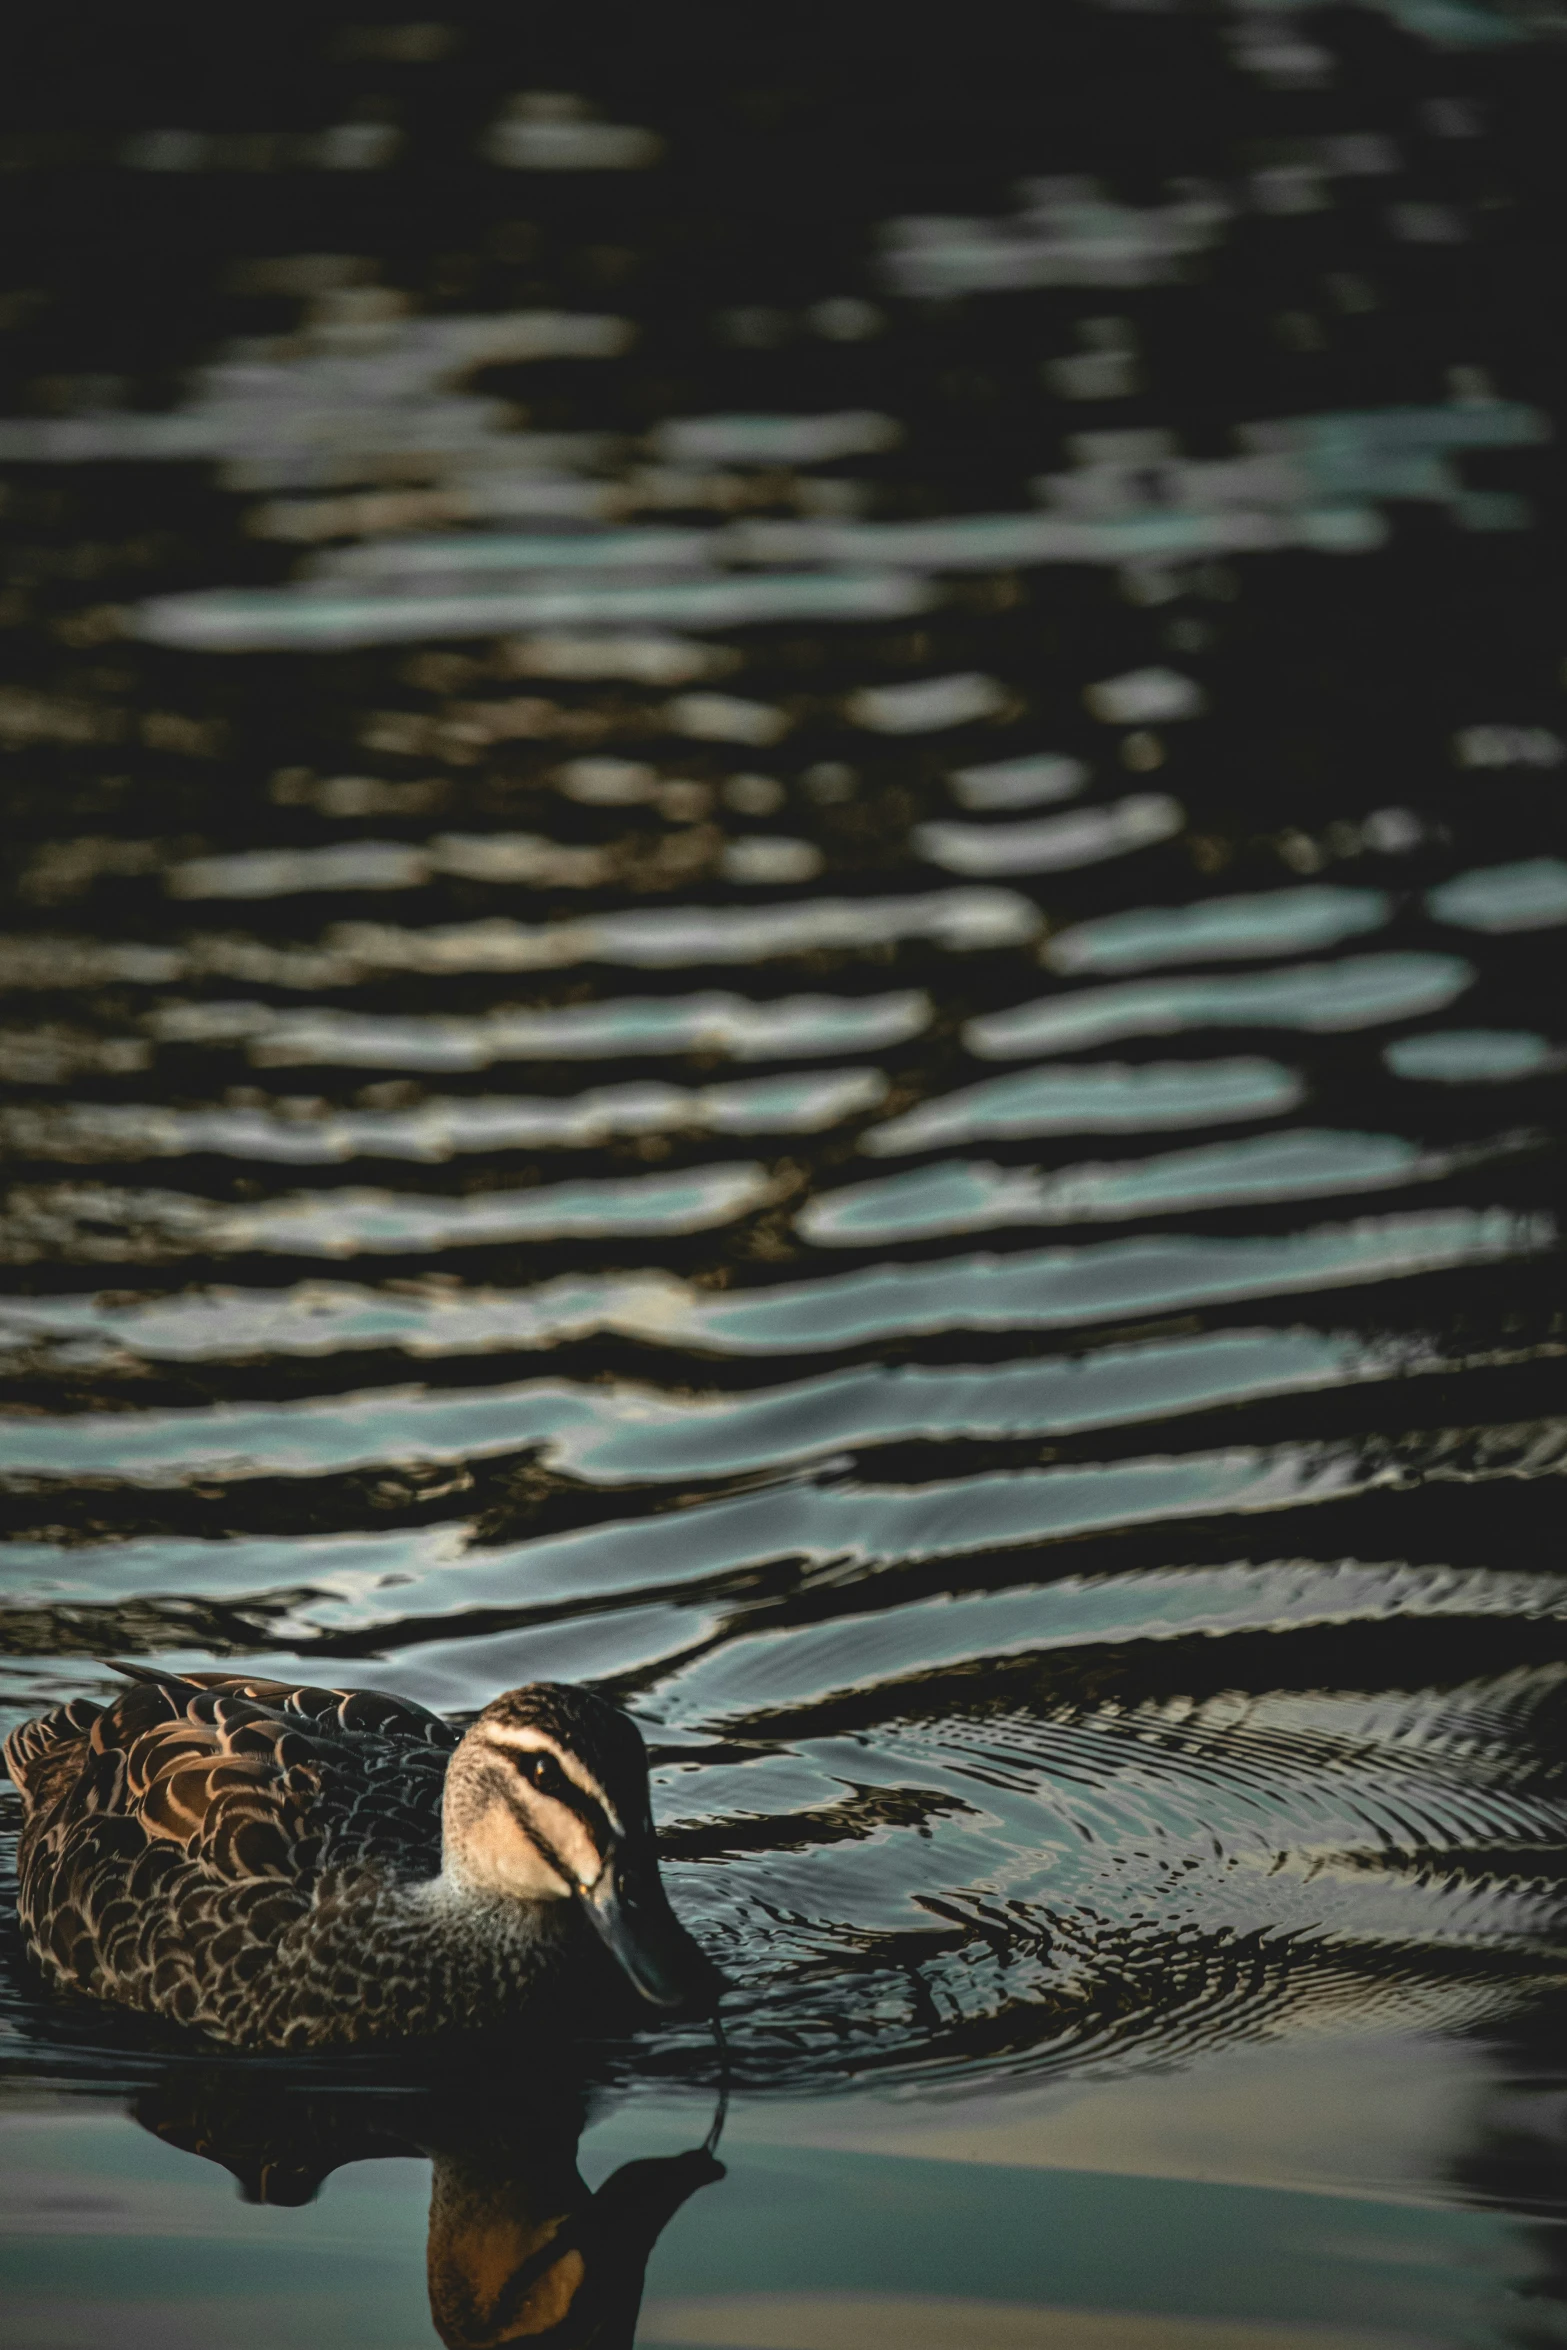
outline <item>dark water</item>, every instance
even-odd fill
[[[964,56],[836,36],[499,24],[102,20],[34,56],[8,97],[1,739],[6,798],[0,1342],[5,1724],[109,1680],[106,1654],[385,1687],[461,1715],[518,1680],[581,1677],[623,1699],[647,1733],[675,1902],[734,1980],[727,2177],[704,2154],[717,2062],[700,2031],[462,2078],[214,2064],[40,1993],[8,1940],[0,1989],[12,2343],[405,2344],[447,2340],[611,2340],[652,2342],[777,2350],[1243,2350],[1563,2341],[1567,1806],[1560,1161],[1567,886],[1560,492],[1564,54],[1549,10],[1394,0],[1375,10],[1061,8]],[[537,2249],[568,2211],[575,2270]]]

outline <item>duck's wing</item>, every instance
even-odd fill
[[[459,1735],[448,1723],[414,1702],[373,1691],[348,1690],[212,1672],[179,1673],[117,1662],[112,1668],[136,1685],[104,1706],[82,1697],[20,1726],[3,1744],[4,1763],[31,1816],[78,1790],[85,1804],[90,1787],[95,1811],[141,1809],[177,1763],[184,1769],[271,1760],[274,1771],[244,1773],[250,1777],[284,1776],[297,1763],[324,1759],[298,1743],[301,1735],[340,1762],[367,1740],[450,1753]],[[166,1790],[154,1799],[147,1825],[156,1834],[167,1811]],[[116,1758],[108,1772],[98,1767],[94,1758]],[[185,1801],[196,1800],[194,1782],[182,1791]]]
[[[222,1924],[245,1925],[244,1940],[260,1945],[309,1904],[321,1870],[380,1860],[415,1875],[439,1866],[439,1791],[456,1733],[425,1710],[391,1697],[218,1674],[172,1675],[136,1667],[134,1684],[105,1707],[80,1700],[24,1727],[8,1743],[6,1758],[27,1810],[20,1855],[21,1910],[35,1948],[50,1970],[77,1988],[163,2005],[123,1986],[158,1966],[158,1917],[169,1925],[168,1963]]]
[[[157,1686],[189,1705],[194,1694],[208,1692],[280,1710],[291,1722],[307,1725],[330,1736],[335,1731],[370,1733],[427,1744],[450,1752],[461,1735],[442,1718],[414,1701],[371,1690],[349,1690],[210,1671],[184,1673],[112,1660],[110,1669],[136,1684]]]

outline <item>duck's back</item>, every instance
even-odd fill
[[[210,1674],[142,1678],[106,1707],[80,1699],[20,1728],[5,1745],[6,1764],[24,1799],[19,1908],[29,1942],[45,1973],[61,1987],[149,2010],[236,2041],[306,2042],[326,2035],[315,2026],[332,2001],[381,2006],[388,1972],[358,1952],[363,1983],[346,1979],[355,1961],[351,1920],[332,1933],[331,1909],[434,1874],[440,1867],[440,1790],[456,1733],[425,1709],[385,1696]]]

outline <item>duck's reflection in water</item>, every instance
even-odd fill
[[[247,2201],[286,2206],[309,2204],[332,2173],[350,2162],[423,2155],[432,2165],[427,2268],[432,2321],[448,2350],[478,2350],[520,2340],[579,2350],[631,2350],[648,2260],[665,2225],[693,2193],[725,2176],[713,2151],[718,2127],[699,2148],[626,2163],[593,2192],[578,2170],[578,2143],[588,2110],[581,2084],[513,2057],[487,2069],[470,2061],[441,2085],[394,2087],[314,2082],[307,2076],[244,2060],[172,2069],[131,2103],[132,2116],[161,2140],[228,2168]]]

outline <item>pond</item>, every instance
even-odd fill
[[[777,2350],[1441,2350],[1566,2341],[1567,1581],[1561,1562],[1567,720],[1561,606],[1561,28],[1545,8],[1424,0],[1319,11],[1062,3],[1025,35],[975,20],[966,52],[745,29],[533,27],[512,16],[39,25],[7,101],[0,682],[6,917],[0,944],[0,1728],[117,1684],[110,1660],[394,1692],[460,1721],[520,1682],[586,1681],[641,1725],[672,1901],[729,1978],[723,2027],[337,2061],[244,2059],[45,1990],[14,1924],[16,1793],[0,1788],[0,2229],[15,2350],[588,2342]]]

